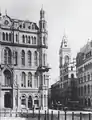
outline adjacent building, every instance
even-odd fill
[[[65,34],[62,39],[62,40],[59,52],[59,56],[60,62],[59,60],[60,66],[59,65],[60,72],[60,76],[58,81],[54,84],[53,84],[51,88],[53,89],[51,89],[52,91],[52,100],[55,104],[56,103],[59,101],[61,104],[66,105],[67,105],[69,101],[72,101],[76,99],[77,92],[76,79],[77,81],[76,74],[76,59],[73,59],[71,62],[71,49],[69,45],[67,36]]]
[[[78,80],[77,84],[78,88],[78,96],[80,100],[80,104],[84,106],[85,107],[92,107],[92,41],[88,41],[86,45],[85,45],[80,49],[80,53],[79,51],[76,58],[76,62],[77,74]]]
[[[47,43],[48,35],[47,28],[46,30],[47,23],[45,19],[45,11],[41,8],[40,15],[39,25],[38,25],[34,22],[27,20],[14,19],[7,15],[8,14],[2,15],[0,12],[0,108],[12,108],[12,109],[16,108],[20,109],[23,108],[27,108],[32,109],[33,107],[36,108],[47,109],[48,105],[48,85],[49,81],[48,70],[49,70],[47,60],[47,51],[48,47]]]

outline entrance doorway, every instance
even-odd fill
[[[32,109],[32,98],[33,97],[29,96],[28,101],[28,108],[31,109]]]
[[[11,94],[9,93],[5,93],[4,98],[4,107],[7,108],[11,108],[12,107],[11,100]]]

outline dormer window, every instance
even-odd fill
[[[33,23],[32,27],[33,31],[35,29],[35,25]]]

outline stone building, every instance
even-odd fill
[[[51,92],[52,100],[54,104],[57,104],[58,102],[64,105],[67,105],[69,101],[72,101],[76,99],[77,90],[76,85],[76,79],[77,81],[76,74],[76,61],[74,58],[72,62],[71,60],[71,49],[69,45],[68,40],[66,35],[64,35],[62,39],[62,40],[59,52],[59,59],[60,59],[59,63],[60,63],[59,67],[60,71],[60,75],[58,81],[51,86]]]
[[[78,88],[78,96],[80,100],[80,104],[84,106],[82,107],[92,107],[92,41],[88,41],[87,44],[82,47],[78,53],[76,57],[76,62],[77,74],[78,80],[77,84]]]
[[[76,60],[75,59],[71,60],[72,59],[71,56],[72,58],[71,53],[71,49],[69,45],[68,39],[66,35],[64,35],[62,39],[62,40],[59,52],[60,64],[59,69],[60,67],[60,78],[61,84],[60,82],[61,87],[61,91],[60,96],[61,94],[61,100],[63,104],[66,104],[70,101],[74,99],[72,98],[77,91],[75,90],[75,91],[74,95],[72,92],[72,88],[75,89],[76,89]],[[74,84],[75,86],[73,86]]]
[[[48,84],[49,80],[48,71],[49,70],[47,60],[47,51],[48,47],[47,42],[48,33],[46,28],[47,24],[46,20],[45,19],[45,12],[42,8],[40,11],[40,16],[39,25],[36,24],[36,23],[24,20],[16,19],[11,18],[11,17],[6,14],[4,15],[0,14],[0,95],[1,93],[0,100],[0,108],[12,108],[12,109],[16,108],[20,109],[23,108],[27,108],[32,109],[34,105],[35,108],[47,109],[48,105]]]

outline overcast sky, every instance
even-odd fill
[[[88,41],[88,37],[90,40],[92,37],[92,0],[0,0],[0,3],[1,11],[4,15],[7,8],[7,13],[10,17],[33,21],[38,23],[40,17],[39,14],[41,8],[43,3],[43,7],[46,12],[46,18],[48,25],[48,43],[49,47],[48,52],[48,62],[50,65],[52,69],[50,71],[51,78],[50,83],[51,84],[55,82],[59,75],[59,50],[63,34],[64,34],[64,28],[68,38],[68,40],[70,44],[72,51],[72,56],[75,57],[80,48],[81,47]]]

